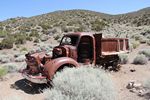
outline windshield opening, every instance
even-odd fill
[[[78,36],[64,36],[62,40],[60,45],[71,45],[75,46],[76,45],[78,40]]]

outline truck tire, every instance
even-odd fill
[[[112,63],[112,69],[115,71],[119,71],[121,66],[120,67],[119,61],[116,61]]]

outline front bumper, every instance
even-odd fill
[[[22,72],[22,76],[26,79],[34,83],[43,84],[43,83],[47,83],[48,81],[46,77],[40,75],[36,76],[30,75],[25,72]]]

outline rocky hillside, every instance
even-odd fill
[[[36,42],[45,41],[48,39],[48,36],[52,37],[56,40],[60,40],[59,39],[63,33],[71,32],[84,31],[91,31],[102,32],[105,34],[113,34],[113,36],[115,36],[114,34],[119,34],[124,33],[124,35],[127,35],[133,33],[142,34],[142,35],[150,31],[149,24],[150,26],[150,8],[146,8],[141,10],[125,14],[115,15],[111,15],[92,11],[84,10],[75,10],[61,11],[57,11],[41,15],[35,16],[28,18],[21,17],[9,19],[2,22],[0,22],[0,41],[1,41],[0,45],[0,49],[7,48],[12,48],[14,43],[15,44],[21,44],[25,43],[26,39],[28,41],[32,41]]]
[[[23,32],[29,32],[38,31],[38,32],[46,34],[58,32],[78,31],[87,31],[96,30],[98,31],[102,29],[105,24],[107,24],[105,19],[102,19],[106,17],[104,16],[109,16],[109,15],[96,12],[84,10],[71,10],[67,11],[58,11],[46,14],[41,15],[28,18],[12,18],[5,21],[1,22],[1,25],[0,23],[1,30],[5,30],[10,31],[14,33]],[[99,27],[97,26],[100,25]]]
[[[99,31],[105,27],[103,26],[109,25],[107,24],[111,23],[128,24],[138,26],[146,25],[150,25],[150,8],[146,8],[141,10],[125,14],[115,15],[111,15],[97,12],[85,10],[75,10],[61,11],[57,11],[50,13],[45,14],[28,18],[21,17],[8,19],[2,22],[0,22],[0,31],[2,31],[4,30],[8,32],[15,33],[21,32],[22,33],[26,33],[36,31],[40,33],[48,34],[58,32],[78,31]]]
[[[150,25],[150,7],[142,9],[141,10],[129,13],[117,15],[113,16],[113,20],[111,21],[114,21],[116,23],[122,23],[120,24],[130,23],[132,25],[139,26],[146,25]]]

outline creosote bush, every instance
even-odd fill
[[[45,90],[44,94],[46,95],[45,100],[116,100],[116,92],[113,83],[108,75],[103,71],[99,69],[95,69],[90,66],[90,67],[71,68],[67,68],[65,69],[61,72],[57,72],[53,80],[53,86],[54,86],[50,91],[49,89]]]
[[[138,64],[143,65],[148,63],[148,60],[146,56],[142,54],[140,54],[136,56],[133,61],[134,64]]]
[[[121,64],[126,64],[128,61],[128,54],[121,54],[119,55],[120,63]]]

